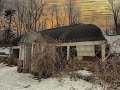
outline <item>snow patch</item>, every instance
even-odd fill
[[[0,49],[0,53],[2,53],[9,54],[10,52],[10,48],[8,47],[1,47]]]
[[[75,73],[77,73],[83,76],[91,76],[93,74],[91,72],[84,70],[80,70]]]
[[[1,63],[0,64],[0,69],[6,68],[5,64]],[[0,71],[0,73],[1,73],[1,72]]]
[[[114,36],[108,36],[104,35],[108,42],[109,45],[110,43],[110,52],[113,53],[120,53],[120,35]]]
[[[88,82],[81,79],[80,79],[76,81],[72,80],[69,78],[63,78],[61,82],[58,82],[60,81],[56,78],[53,78],[43,79],[39,82],[38,80],[34,80],[32,77],[32,75],[28,74],[19,73],[17,72],[17,68],[15,67],[8,67],[3,64],[0,64],[0,90],[103,90],[103,88],[98,85],[93,84]],[[80,73],[84,73],[82,74],[88,75],[89,72],[85,71],[79,71]]]

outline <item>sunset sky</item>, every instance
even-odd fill
[[[81,13],[80,11],[81,18],[85,18],[84,17],[86,18],[89,17],[102,15],[103,16],[107,16],[112,13],[108,10],[108,4],[109,6],[108,0],[77,0],[77,4],[76,4],[78,8],[79,6]],[[62,7],[66,4],[64,3],[68,0],[50,0],[54,2],[51,3],[54,4],[54,3],[60,5]],[[14,3],[14,0],[7,0],[9,1],[13,1]],[[27,0],[23,0],[24,1],[29,1]],[[22,0],[18,0],[18,1],[22,1]]]
[[[109,10],[107,10],[109,4],[108,4],[107,0],[77,0],[77,4],[76,4],[79,8],[80,6],[81,11],[81,15],[82,14],[86,15],[85,14],[87,15],[88,14],[92,15],[93,13],[107,15],[105,14],[110,14]],[[65,0],[60,1],[62,0],[58,1],[59,4],[61,4],[65,2]]]
[[[108,0],[77,0],[77,4],[76,4],[80,9],[80,13],[81,21],[87,23],[91,23],[98,24],[98,25],[103,27],[106,26],[106,25],[111,23],[111,11],[109,9],[109,5]],[[58,0],[60,1],[57,0],[58,4],[65,4],[63,3],[67,0]],[[107,23],[108,22],[110,23]]]
[[[112,16],[112,14],[110,10],[109,9],[109,5],[108,0],[77,0],[76,6],[80,8],[80,17],[81,21],[79,22],[84,23],[91,23],[99,25],[101,27],[103,27],[111,24],[112,22],[111,14]],[[53,1],[51,4],[48,5],[54,4],[54,3],[59,5],[61,12],[65,12],[64,11],[62,8],[64,7],[65,3],[67,0],[50,0]],[[10,1],[14,2],[14,0],[10,0]],[[29,1],[27,0],[23,0],[24,1]],[[18,1],[22,1],[22,0],[18,0]],[[118,1],[120,0],[115,0]]]
[[[108,0],[77,0],[77,5],[76,3],[77,7],[79,7],[81,11],[81,16],[85,16],[83,17],[88,16],[103,15],[106,15],[104,16],[111,14],[111,13],[108,9],[108,4],[109,6]],[[55,4],[53,3],[60,5],[61,5],[62,8],[65,4],[63,3],[67,1],[68,0],[50,0],[54,2],[51,3]],[[12,1],[13,2],[17,0],[14,0],[6,0],[8,1]],[[28,0],[18,0],[19,1],[30,1]],[[114,1],[118,1],[120,0],[116,0]]]

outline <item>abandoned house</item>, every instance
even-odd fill
[[[82,60],[83,60],[83,57],[87,56],[91,56],[95,57],[96,55],[97,54],[101,54],[102,58],[102,61],[106,60],[105,59],[105,46],[107,45],[107,41],[103,35],[100,29],[100,28],[95,25],[89,24],[79,24],[75,25],[67,26],[55,28],[47,30],[41,32],[41,34],[43,37],[47,35],[48,36],[52,38],[60,44],[58,45],[57,43],[56,46],[58,46],[66,48],[66,53],[67,51],[66,56],[67,60],[69,60],[71,56],[71,51],[73,55],[73,53],[71,49],[75,47],[77,54],[77,59]],[[102,51],[97,53],[94,48],[98,49],[102,49],[98,51]]]
[[[96,49],[100,48],[99,49],[99,55],[101,56],[101,60],[104,62],[105,60],[106,52],[105,48],[106,50],[107,41],[103,35],[100,29],[100,28],[95,25],[91,24],[77,24],[75,25],[67,26],[50,29],[38,32],[29,32],[22,36],[18,38],[17,42],[19,42],[19,60],[21,60],[23,72],[29,72],[31,68],[31,62],[30,60],[34,54],[35,53],[36,53],[38,49],[44,49],[44,47],[46,44],[47,41],[47,45],[50,45],[53,52],[54,54],[56,50],[57,52],[58,47],[62,47],[64,55],[64,58],[66,58],[66,60],[70,60],[72,57],[72,59],[83,60],[85,56],[86,57],[96,57],[97,53]],[[72,53],[71,55],[72,49],[75,53],[74,54]],[[39,46],[38,43],[42,45],[42,47]],[[37,45],[38,45],[36,49],[35,46]]]

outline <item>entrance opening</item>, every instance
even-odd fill
[[[15,58],[19,58],[19,49],[13,49],[12,57]]]

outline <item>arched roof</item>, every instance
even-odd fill
[[[46,35],[56,40],[60,40],[61,39],[63,43],[66,42],[74,42],[89,41],[95,41],[106,40],[101,31],[100,28],[95,25],[91,24],[75,24],[77,25],[66,26],[55,28],[46,30],[41,32],[42,36],[45,36]]]
[[[42,36],[40,36],[42,35],[36,32],[32,31],[30,32],[29,32],[22,37],[19,43],[34,43],[36,40],[41,39],[43,40]]]
[[[62,43],[75,42],[91,41],[95,41],[106,40],[101,31],[100,28],[95,25],[91,24],[75,24],[77,25],[66,26],[55,28],[42,31],[38,32],[40,33],[32,31],[25,34],[16,38],[12,41],[12,44],[17,45],[19,43],[33,43],[37,40],[40,40],[38,41],[45,39],[43,40],[48,40],[46,41],[51,42],[51,40],[52,39],[54,40],[61,41]],[[47,38],[50,37],[51,39],[49,39]]]
[[[42,35],[38,33],[33,31],[31,31],[23,35],[19,36],[16,38],[12,40],[11,45],[18,45],[20,43],[33,43],[37,40],[41,40],[42,39],[43,40],[42,36],[40,36]]]

